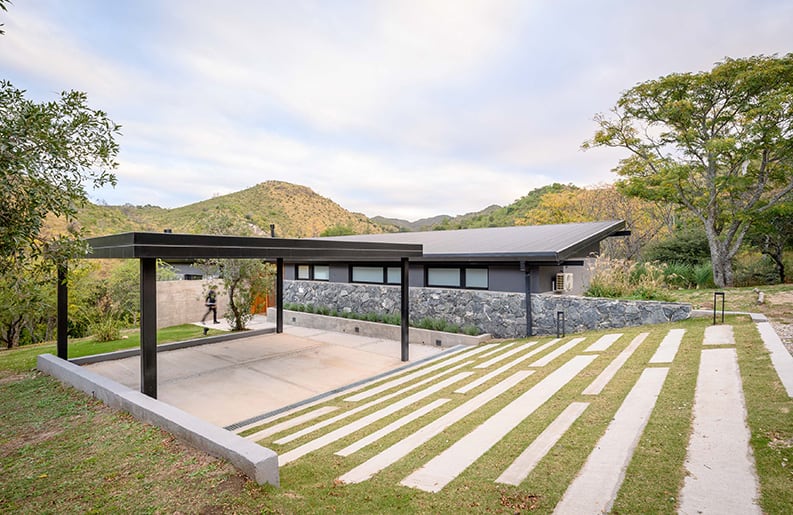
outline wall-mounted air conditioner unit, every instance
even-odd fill
[[[558,273],[556,276],[555,292],[559,292],[572,291],[573,287],[573,273]]]

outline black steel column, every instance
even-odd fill
[[[409,263],[408,258],[402,258],[401,261],[401,361],[405,362],[409,360]]]
[[[531,270],[528,263],[524,263],[525,275],[526,319],[526,336],[531,338],[533,330],[533,323],[531,299]]]
[[[140,258],[140,308],[141,316],[140,337],[141,355],[140,359],[141,367],[141,392],[153,398],[157,398],[157,330],[156,289],[156,258]]]
[[[68,298],[67,275],[68,267],[66,263],[60,263],[57,268],[57,356],[62,359],[67,360],[68,356],[67,338],[68,336]]]
[[[277,258],[276,267],[276,333],[283,333],[283,309],[284,305],[283,298],[284,263],[283,258]]]

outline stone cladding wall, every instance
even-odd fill
[[[594,329],[615,328],[681,320],[689,317],[691,306],[686,304],[646,301],[629,301],[550,294],[532,294],[533,330],[535,335],[555,334],[557,330],[557,311],[565,312],[565,331],[571,333]],[[525,294],[476,290],[429,288],[410,288],[410,317],[415,321],[425,318],[442,319],[462,327],[473,326],[498,338],[525,337],[526,331]],[[394,314],[400,312],[400,288],[396,286],[306,281],[284,281],[284,302],[294,303],[360,314],[373,313]]]

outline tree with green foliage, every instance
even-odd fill
[[[789,249],[793,249],[793,201],[778,204],[765,211],[752,227],[747,236],[748,241],[763,254],[769,256],[774,262],[776,266],[780,283],[784,283],[786,279],[786,273],[784,259],[784,252]]]
[[[88,107],[85,93],[73,91],[61,93],[60,100],[40,103],[26,99],[22,90],[17,89],[8,81],[0,81],[0,199],[0,258],[7,264],[54,253],[63,258],[78,254],[84,249],[74,246],[80,238],[79,229],[72,225],[70,235],[46,235],[41,232],[46,216],[64,217],[71,223],[79,208],[88,202],[86,183],[96,188],[109,184],[116,185],[116,178],[112,171],[117,165],[115,159],[119,148],[114,138],[121,128],[111,121],[104,112]]]
[[[274,284],[274,268],[272,264],[265,263],[257,259],[213,259],[197,263],[201,267],[208,272],[218,272],[225,292],[229,299],[228,311],[223,315],[231,320],[233,330],[238,331],[245,330],[247,323],[253,316],[251,312],[253,305],[257,298],[267,296]],[[204,225],[210,228],[210,234],[245,236],[249,235],[250,228],[240,223],[226,213],[221,207],[212,208],[204,212]]]
[[[584,148],[602,146],[628,149],[630,156],[621,160],[615,171],[623,178],[617,185],[626,194],[650,200],[673,203],[693,214],[703,226],[708,240],[715,282],[718,287],[733,286],[733,259],[740,248],[749,229],[763,213],[788,197],[793,189],[793,53],[782,57],[759,56],[741,59],[726,59],[707,72],[673,74],[640,84],[623,93],[609,116],[599,114],[595,119],[600,127],[593,139],[584,143]]]
[[[114,139],[120,129],[104,112],[88,107],[84,92],[63,92],[59,100],[39,103],[27,99],[24,92],[5,80],[0,82],[0,211],[0,296],[4,303],[4,313],[0,320],[0,333],[5,334],[3,341],[9,348],[19,344],[22,324],[32,328],[51,317],[52,305],[55,289],[55,267],[86,251],[80,228],[73,221],[78,209],[87,203],[86,184],[96,187],[117,183],[112,171],[117,165],[115,158],[119,149]],[[48,234],[43,231],[44,220],[49,216],[62,217],[67,220],[67,232],[59,234]]]
[[[19,346],[23,339],[30,342],[36,341],[36,328],[42,323],[46,324],[50,331],[54,327],[55,301],[54,277],[44,266],[29,266],[19,274],[8,271],[0,273],[0,322],[0,340],[7,349]],[[27,329],[27,335],[22,334]]]
[[[706,236],[701,226],[684,226],[678,227],[667,237],[651,242],[646,248],[642,257],[644,261],[657,261],[668,264],[674,263],[695,266],[706,263],[710,260],[709,244]]]

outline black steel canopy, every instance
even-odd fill
[[[401,360],[407,362],[409,345],[409,299],[408,290],[409,258],[422,257],[422,245],[390,242],[371,242],[204,235],[140,232],[130,232],[86,239],[91,249],[85,258],[105,258],[138,259],[140,263],[141,359],[141,392],[157,398],[156,273],[156,259],[258,259],[274,262],[276,266],[276,332],[283,332],[283,275],[284,259],[335,261],[392,261],[401,263]],[[68,359],[67,336],[68,298],[67,294],[66,267],[60,267],[58,274],[58,309],[57,352],[59,358]]]
[[[422,257],[422,244],[411,244],[396,242],[373,242],[275,238],[138,232],[129,232],[113,235],[90,238],[86,240],[93,250],[85,258],[148,258],[171,259],[246,258],[274,261],[279,258],[308,260],[317,259],[326,261],[391,260],[398,261],[402,258]]]

